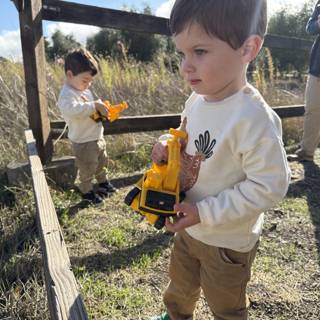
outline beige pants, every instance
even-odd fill
[[[76,164],[78,168],[79,182],[79,188],[82,193],[87,193],[93,189],[92,181],[95,177],[98,183],[105,182],[107,178],[105,167],[107,165],[107,161],[106,144],[104,138],[97,140],[84,143],[72,143],[73,151],[76,158]]]
[[[313,156],[314,153],[320,141],[320,78],[314,76],[309,74],[306,87],[305,100],[304,130],[301,145],[301,149],[308,155]]]
[[[252,264],[257,250],[258,244],[249,252],[242,253],[227,249],[207,245],[190,237],[185,231],[175,235],[174,246],[172,253],[169,274],[171,280],[167,289],[164,295],[164,302],[171,320],[192,319],[196,303],[200,295],[200,289],[201,287],[209,306],[213,313],[216,320],[243,320],[248,318],[248,311],[249,301],[246,295],[246,287],[250,277]]]

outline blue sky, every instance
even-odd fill
[[[0,0],[0,56],[17,60],[21,60],[21,52],[19,26],[18,13],[12,1],[8,0]],[[134,8],[140,12],[148,3],[155,15],[160,16],[168,17],[171,8],[175,0],[92,0],[70,0],[70,2],[74,2],[115,9],[121,9],[125,6],[128,8]],[[84,44],[87,36],[94,34],[99,29],[94,27],[52,22],[44,22],[44,34],[49,38],[55,30],[60,29],[65,33],[73,34],[76,39]],[[269,14],[279,9],[284,6],[290,9],[297,8],[308,0],[268,0]]]

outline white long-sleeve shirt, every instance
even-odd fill
[[[203,96],[193,93],[187,101],[181,119],[187,118],[186,129],[188,136],[188,141],[183,158],[185,174],[184,178],[187,190],[185,201],[195,203],[198,207],[201,223],[185,229],[192,237],[209,245],[228,248],[242,252],[251,250],[261,234],[263,222],[263,211],[275,206],[286,194],[290,179],[290,170],[287,162],[282,140],[281,120],[267,104],[256,89],[248,85],[237,93],[219,102],[206,102]]]
[[[58,101],[58,106],[62,114],[62,115],[68,126],[68,137],[72,142],[81,143],[98,140],[103,137],[103,127],[101,122],[96,122],[89,117],[95,112],[95,106],[94,99],[90,90],[80,91],[76,90],[66,83],[65,83],[60,93]]]

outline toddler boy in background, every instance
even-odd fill
[[[262,45],[267,23],[267,10],[266,0],[176,0],[170,16],[170,25],[176,47],[181,59],[181,73],[193,91],[187,101],[181,116],[181,127],[189,135],[181,155],[181,187],[186,193],[185,201],[175,206],[178,216],[172,221],[166,219],[166,228],[175,233],[169,271],[170,282],[164,294],[164,301],[167,312],[153,320],[173,320],[192,319],[201,288],[216,320],[243,320],[248,318],[248,301],[246,289],[251,273],[251,267],[255,257],[263,224],[263,212],[277,204],[286,194],[290,179],[290,170],[288,166],[282,140],[281,120],[267,104],[258,91],[247,83],[246,73],[248,64],[258,55]],[[155,144],[152,154],[153,161],[159,164],[167,160],[167,147],[162,136],[161,142]]]
[[[108,181],[105,168],[107,161],[106,145],[103,134],[103,127],[102,122],[96,122],[89,117],[96,111],[107,118],[108,112],[101,99],[95,100],[89,88],[94,78],[98,71],[98,65],[96,61],[88,51],[84,49],[77,49],[66,56],[64,68],[66,78],[58,99],[58,105],[64,119],[68,126],[68,137],[71,142],[77,165],[79,172],[79,187],[83,199],[93,204],[97,204],[102,202],[104,196],[116,191],[113,185]],[[92,181],[95,177],[99,185],[97,192],[94,192]]]

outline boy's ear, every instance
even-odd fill
[[[256,35],[251,35],[246,39],[241,48],[241,54],[243,62],[244,63],[249,63],[256,58],[261,48],[263,43],[263,39],[260,36]]]
[[[73,74],[71,70],[67,70],[66,75],[67,79],[71,79],[73,76]]]

